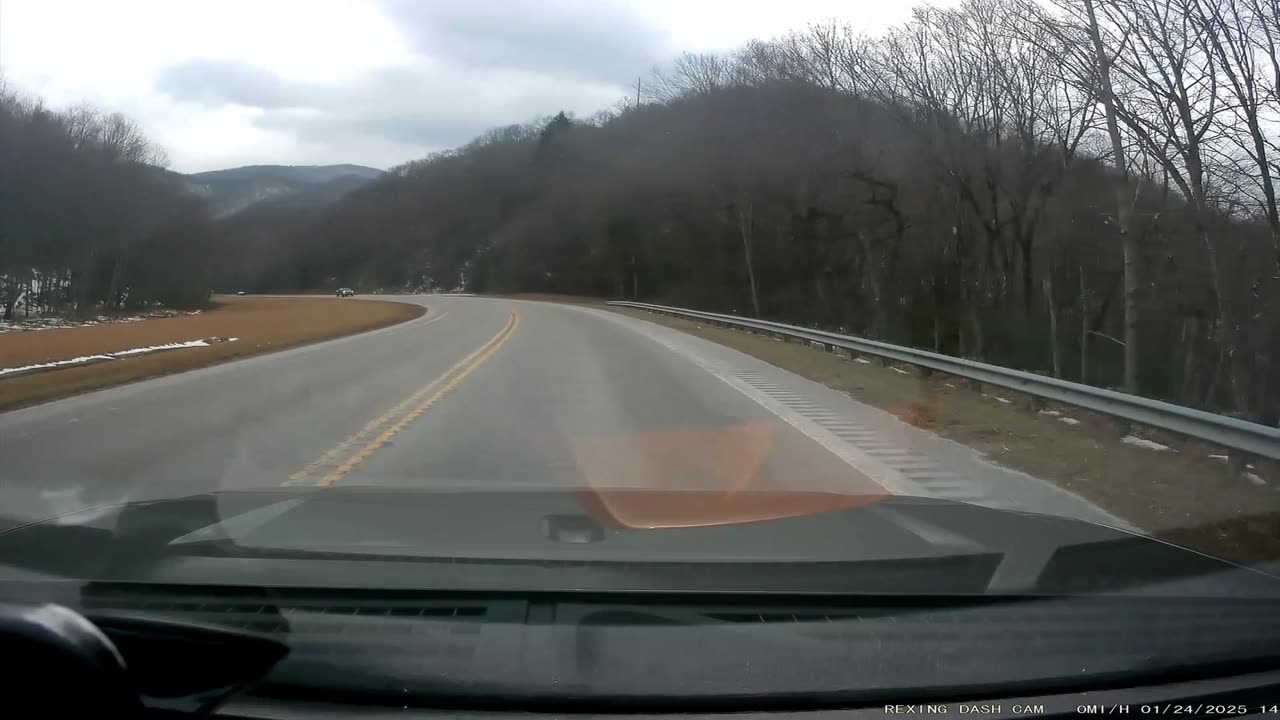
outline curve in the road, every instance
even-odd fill
[[[824,491],[864,497],[910,494],[1109,521],[1077,497],[1007,469],[844,395],[735,351],[655,324],[596,309],[494,298],[408,295],[397,300],[431,307],[423,318],[381,330],[0,414],[0,505],[16,517],[34,518],[119,502],[181,497],[207,492],[334,484],[432,490],[627,489]]]
[[[507,323],[495,336],[430,382],[381,415],[370,421],[362,429],[292,475],[285,485],[309,485],[330,486],[363,464],[398,433],[433,407],[497,352],[519,328],[519,314],[512,311]]]

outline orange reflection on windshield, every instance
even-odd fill
[[[730,426],[681,428],[578,441],[573,449],[583,476],[591,486],[686,490],[695,489],[720,490],[746,490],[760,473],[760,469],[773,446],[775,429],[768,420],[758,420]]]
[[[787,432],[771,420],[755,420],[727,426],[672,429],[577,441],[574,446],[574,455],[589,489],[579,494],[585,509],[603,524],[631,528],[687,527],[748,522],[824,512],[876,502],[887,495],[885,490],[825,453],[815,453],[810,440]]]

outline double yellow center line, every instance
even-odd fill
[[[512,312],[506,324],[499,333],[426,385],[404,399],[389,410],[368,423],[356,433],[291,475],[285,485],[332,485],[368,460],[376,451],[388,443],[398,433],[433,407],[497,352],[516,331],[520,322],[518,313]]]

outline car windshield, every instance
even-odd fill
[[[661,0],[369,0],[227,4],[3,0],[0,20],[0,598],[218,622],[206,609],[219,596],[239,615],[380,614],[390,636],[413,619],[448,635],[527,625],[574,625],[582,662],[558,675],[502,639],[457,678],[529,695],[606,695],[847,692],[849,681],[798,663],[777,674],[758,664],[813,641],[844,660],[857,633],[937,659],[984,641],[983,622],[1047,622],[1045,633],[1104,616],[1107,640],[1087,650],[1016,641],[959,670],[869,674],[857,688],[952,687],[1092,678],[1280,654],[1280,395],[1280,11],[1275,0],[950,0],[912,5],[880,2],[684,3]],[[370,644],[289,622],[291,643],[344,659],[336,680],[325,663],[292,663],[277,680],[309,687],[427,681]],[[700,666],[742,681],[687,685]],[[961,628],[962,641],[929,636],[931,622]],[[1204,644],[1170,645],[1169,622]],[[645,593],[659,609],[625,605]]]

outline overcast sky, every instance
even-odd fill
[[[525,121],[564,110],[586,117],[634,92],[636,78],[682,51],[724,50],[836,16],[872,31],[906,19],[910,7],[900,0],[193,0],[0,0],[0,72],[9,86],[60,108],[83,102],[130,115],[167,149],[173,170],[190,172],[252,164],[320,164],[350,162],[383,168],[463,143],[489,127]]]

